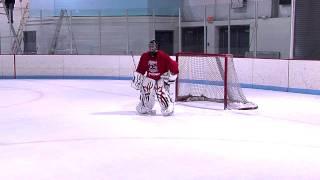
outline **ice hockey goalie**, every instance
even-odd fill
[[[155,96],[160,104],[162,115],[167,116],[174,114],[174,103],[173,98],[170,93],[170,86],[174,84],[176,79],[179,72],[178,68],[178,64],[173,60],[164,52],[158,49],[157,41],[153,40],[149,42],[149,51],[142,54],[137,68],[134,73],[131,85],[133,88],[139,90],[140,92],[139,102],[136,109],[139,114],[153,114],[156,112],[153,110],[155,103]]]

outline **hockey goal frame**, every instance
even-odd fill
[[[223,102],[223,106],[225,110],[228,109],[229,100],[228,95],[229,97],[228,90],[229,69],[228,67],[230,62],[228,61],[232,61],[232,62],[231,66],[235,66],[233,65],[233,55],[231,54],[216,54],[200,53],[182,52],[178,52],[180,53],[176,53],[176,60],[179,65],[179,57],[183,57],[187,56],[192,57],[192,56],[204,58],[207,57],[212,57],[217,58],[217,57],[224,60],[225,61],[219,65],[223,66],[225,67],[219,67],[224,71],[219,70],[220,72],[221,78],[223,82],[223,100],[222,99],[219,101],[215,101],[213,102],[218,102],[222,103]],[[179,75],[176,81],[175,92],[175,101],[189,101],[185,99],[191,98],[195,97],[190,95],[188,96],[179,96],[179,80],[180,82]],[[246,102],[247,103],[252,105],[235,108],[230,108],[233,109],[244,110],[257,109],[258,107],[257,105],[246,100],[246,99],[241,89],[239,82],[236,82],[239,84],[239,89],[240,87],[239,93],[242,94]],[[194,96],[199,98],[194,101],[213,101],[212,99],[204,96]],[[237,80],[238,81],[237,77],[238,76],[234,68],[236,78]],[[179,67],[180,69],[180,64]],[[200,99],[202,100],[197,100]]]

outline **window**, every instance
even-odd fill
[[[185,52],[204,52],[204,27],[183,27],[182,30],[182,51]]]
[[[291,0],[279,0],[279,4],[282,5],[287,5],[291,4]]]
[[[231,54],[232,54],[237,57],[244,57],[246,52],[249,51],[250,47],[250,27],[247,25],[234,25],[236,26],[231,26],[231,33],[230,46]],[[219,27],[219,53],[228,53],[228,27],[226,26],[223,26]]]
[[[240,8],[245,7],[245,6],[247,2],[247,0],[232,0],[231,3],[231,8]]]
[[[24,31],[24,37],[23,35],[24,41],[24,54],[35,54],[37,53],[36,40],[36,31]]]

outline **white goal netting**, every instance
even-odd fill
[[[232,55],[212,54],[201,54],[181,53],[177,53],[177,59],[179,66],[179,74],[176,86],[176,101],[210,101],[224,104],[224,109],[255,109],[259,106],[253,103],[248,101],[244,95],[239,83],[233,61]]]

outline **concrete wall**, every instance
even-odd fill
[[[152,17],[130,17],[127,24],[127,18],[123,17],[118,17],[88,18],[74,17],[72,20],[73,25],[71,27],[73,32],[74,42],[72,36],[68,28],[66,19],[60,32],[56,54],[71,54],[71,42],[74,53],[83,54],[125,54],[132,51],[136,54],[140,54],[147,49],[147,42],[154,38],[154,30],[170,30],[174,31],[174,52],[178,52],[179,33],[178,28],[178,18],[174,17],[156,17],[156,23],[152,24]],[[258,51],[269,51],[280,52],[280,58],[284,59],[289,58],[290,36],[290,18],[273,18],[269,19],[258,19],[258,41],[257,45]],[[48,54],[49,49],[52,41],[55,27],[54,23],[30,23],[26,28],[27,31],[37,31],[37,54]],[[215,21],[211,24],[207,24],[208,30],[207,39],[209,44],[208,48],[208,52],[213,53],[217,53],[219,48],[219,33],[218,28],[221,26],[227,26],[228,21]],[[250,28],[250,51],[254,50],[254,44],[255,33],[254,20],[233,20],[231,25],[248,25]],[[8,54],[11,52],[5,50],[11,48],[12,39],[8,38],[1,38],[1,44],[2,54]],[[182,27],[199,26],[203,26],[203,22],[191,22],[187,23],[182,23]],[[270,27],[273,31],[269,31]]]
[[[95,17],[73,17],[71,21],[73,26],[69,26],[69,18],[64,20],[60,33],[57,50],[57,54],[69,54],[78,52],[78,54],[126,54],[132,51],[138,54],[146,50],[147,41],[154,39],[154,30],[170,30],[174,31],[174,52],[178,51],[179,42],[178,25],[178,17],[156,17],[154,20],[152,16],[135,16],[125,17],[125,9],[122,10],[122,16],[116,17],[98,17],[99,11],[95,11]],[[290,18],[284,13],[283,18],[270,18],[271,6],[271,0],[263,0],[259,5],[259,16],[264,18],[258,19],[258,51],[273,51],[280,52],[281,58],[289,58],[290,30]],[[202,5],[208,5],[207,14],[215,17],[214,22],[207,24],[208,28],[208,52],[213,53],[218,52],[218,47],[219,33],[217,29],[220,26],[226,26],[228,23],[225,18],[227,17],[227,11],[223,8],[228,8],[228,4],[223,0],[204,0],[200,1],[196,0],[177,0],[170,3],[175,5],[171,9],[177,9],[175,6],[181,5],[189,11],[183,14],[183,20],[186,21],[189,15],[193,16],[198,14],[201,18],[196,22],[183,22],[181,26],[203,26],[204,10]],[[45,11],[42,11],[43,19],[35,18],[31,18],[25,28],[25,31],[37,31],[37,54],[48,54],[57,22],[57,17],[53,17]],[[255,31],[253,15],[254,11],[252,1],[247,1],[252,3],[249,3],[244,11],[232,10],[232,25],[250,25],[250,51],[254,51],[254,45]],[[60,3],[62,4],[58,6],[77,5],[74,3],[63,1],[48,1],[44,5],[42,1],[31,1],[31,3],[36,4],[34,7],[53,6]],[[10,54],[11,45],[14,40],[11,38],[0,38],[1,54]],[[148,7],[158,6],[164,8],[169,8],[167,3],[159,2],[155,0],[148,0]],[[10,36],[9,28],[3,19],[4,26],[0,26],[1,36]],[[109,3],[112,1],[98,1],[101,3]],[[280,6],[282,10],[288,8],[287,6]],[[124,6],[124,1],[116,1]],[[78,7],[85,8],[84,4]],[[36,13],[40,16],[39,9]],[[70,27],[74,33],[70,33]],[[36,10],[31,7],[31,11]],[[75,16],[76,11],[72,11]],[[74,35],[74,41],[71,39]],[[130,3],[126,6],[130,7]],[[133,9],[131,13],[135,13]],[[80,13],[85,13],[80,10]],[[161,15],[161,8],[159,12]]]
[[[276,18],[260,19],[258,20],[257,43],[257,51],[280,52],[280,58],[284,59],[289,58],[290,46],[290,26],[291,20],[287,16],[283,18]],[[208,48],[208,52],[213,53],[219,53],[219,27],[228,25],[228,21],[215,21],[212,23],[207,24],[208,28],[207,39],[209,44]],[[255,37],[255,31],[256,33],[254,21],[255,20],[252,19],[248,20],[231,20],[232,25],[248,25],[250,28],[250,51],[254,51]],[[194,23],[188,22],[190,23],[184,23],[183,26],[200,26],[202,23]],[[272,31],[269,30],[272,29]]]
[[[290,26],[291,24],[291,20],[288,16],[283,18],[275,18],[263,19],[259,19],[258,24],[258,30],[257,51],[265,51],[280,52],[280,58],[284,59],[288,59],[290,54],[290,34],[291,30]],[[251,30],[250,35],[254,34],[255,33],[251,31],[255,28],[252,27]],[[253,44],[250,50],[253,51]],[[252,23],[251,26],[255,26]],[[253,38],[252,35],[251,38]],[[250,41],[253,42],[255,41]]]
[[[131,56],[100,56],[88,55],[72,56],[56,55],[52,56],[44,55],[15,55],[15,68],[14,66],[14,56],[4,55],[0,55],[0,78],[13,78],[15,69],[17,78],[53,78],[104,79],[131,79],[135,66]],[[294,92],[320,95],[320,73],[318,70],[320,67],[320,61],[292,60],[264,59],[234,58],[235,66],[239,80],[242,86],[246,88],[253,88],[270,90]],[[135,64],[137,64],[140,57],[135,55]]]
[[[205,13],[204,9],[206,9],[206,16],[213,16],[217,20],[225,20],[228,18],[229,8],[229,0],[183,0],[182,9],[183,7],[183,15],[189,19],[188,21],[195,21],[203,18]],[[268,18],[275,17],[287,17],[291,15],[291,5],[279,5],[277,0],[258,0],[258,10],[257,8],[258,17]],[[248,0],[244,4],[244,6],[240,8],[232,8],[230,12],[232,19],[250,19],[255,17],[255,0]],[[241,1],[235,0],[236,3]]]
[[[291,5],[284,5],[274,6],[279,2],[271,0],[258,0],[258,26],[256,32],[255,25],[255,1],[248,0],[244,8],[239,8],[231,9],[231,25],[248,25],[250,28],[250,51],[254,51],[256,33],[257,31],[257,51],[271,52],[280,53],[280,58],[285,59],[289,58],[290,49],[291,15]],[[214,20],[212,23],[207,23],[208,30],[207,37],[209,45],[207,48],[210,53],[219,53],[219,32],[218,30],[219,26],[228,26],[228,16],[229,1],[221,0],[184,0],[183,7],[183,21],[182,26],[186,27],[195,26],[204,26],[204,17],[213,16]]]
[[[154,18],[149,16],[139,16],[141,17],[133,16],[129,17],[72,17],[72,26],[69,25],[69,19],[64,19],[59,35],[56,54],[71,54],[70,52],[71,46],[74,53],[83,54],[126,54],[131,51],[135,54],[139,54],[147,50],[147,45],[150,40],[155,38],[155,30],[169,30],[174,32],[175,42],[178,42],[178,29],[177,25],[178,17],[158,17]],[[36,31],[37,35],[37,54],[47,54],[51,46],[51,43],[54,36],[56,18],[51,18],[43,22],[36,20],[30,21],[26,27],[26,30],[31,31]],[[174,44],[174,51],[178,51],[178,44]],[[73,33],[71,33],[70,28],[71,28]],[[74,38],[72,41],[72,35]]]
[[[125,54],[132,51],[136,54],[139,54],[147,49],[147,42],[154,38],[154,30],[170,30],[174,31],[174,52],[178,52],[179,35],[178,17],[156,17],[154,24],[153,22],[154,18],[146,16],[142,17],[112,17],[72,17],[72,27],[74,39],[74,43],[71,38],[72,37],[66,19],[61,29],[57,49],[57,54],[70,54],[71,44],[73,43],[73,52],[77,49],[79,54]],[[289,58],[290,36],[290,17],[280,18],[258,19],[258,51],[269,51],[280,52],[280,58]],[[47,54],[53,37],[55,26],[54,22],[56,19],[52,21],[47,21],[41,24],[39,22],[35,23],[31,23],[26,27],[28,31],[37,31],[37,42],[38,54]],[[217,53],[219,48],[219,27],[228,25],[228,21],[215,21],[212,23],[207,24],[208,29],[207,38],[209,44],[208,48],[208,52],[213,53]],[[246,25],[250,26],[250,51],[254,50],[255,27],[253,18],[248,20],[232,20],[232,25]],[[203,22],[184,22],[181,27],[199,26],[203,26]],[[273,29],[271,32],[269,29]]]

